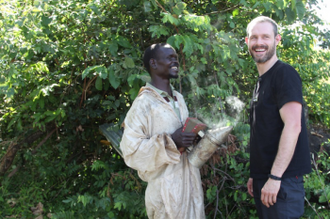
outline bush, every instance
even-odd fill
[[[142,85],[150,78],[142,66],[141,56],[148,45],[158,42],[169,42],[177,51],[181,62],[180,78],[172,82],[175,88],[184,95],[192,116],[201,117],[212,125],[235,124],[233,135],[237,138],[227,143],[233,147],[228,153],[220,151],[202,169],[206,211],[209,218],[217,217],[221,218],[256,217],[253,201],[247,194],[245,186],[249,168],[247,149],[249,138],[249,128],[247,124],[247,108],[257,76],[254,64],[247,51],[244,40],[246,25],[250,19],[260,14],[271,16],[283,27],[283,42],[278,49],[281,59],[295,66],[303,78],[304,97],[310,109],[310,122],[320,122],[329,127],[328,98],[329,50],[315,50],[314,41],[316,37],[327,47],[329,39],[328,29],[321,33],[315,25],[321,22],[309,9],[316,1],[282,1],[189,1],[173,0],[155,1],[123,0],[119,1],[48,0],[44,1],[4,1],[0,5],[0,96],[3,100],[0,105],[0,174],[1,180],[0,217],[32,218],[41,213],[56,218],[145,218],[144,197],[145,184],[138,177],[136,172],[126,167],[119,155],[99,131],[99,126],[105,123],[121,124],[127,111]],[[317,161],[318,169],[306,177],[307,197],[310,203],[306,208],[306,217],[327,214],[328,207],[325,203],[328,199],[326,167],[327,156],[321,154]],[[233,98],[244,104],[237,108],[230,104]],[[299,20],[301,25],[295,29],[289,26]]]

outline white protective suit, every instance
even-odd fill
[[[147,213],[150,219],[201,219],[205,218],[203,195],[201,179],[199,169],[191,165],[187,158],[187,152],[180,154],[171,136],[177,129],[181,127],[188,116],[188,110],[182,95],[176,91],[173,91],[177,99],[180,111],[181,118],[178,117],[174,110],[159,93],[149,87],[142,87],[137,98],[134,101],[123,123],[124,133],[120,145],[126,165],[138,171],[139,177],[148,184],[145,194],[145,201]]]

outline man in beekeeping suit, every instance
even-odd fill
[[[154,44],[147,48],[144,54],[144,65],[151,77],[151,82],[141,88],[138,95],[127,114],[123,123],[124,131],[120,147],[123,153],[125,163],[130,167],[138,171],[139,177],[148,184],[145,194],[145,201],[148,217],[155,219],[205,219],[202,184],[199,169],[193,166],[188,162],[186,148],[192,145],[197,134],[182,132],[183,125],[188,115],[188,110],[182,95],[174,89],[170,82],[170,78],[178,78],[179,66],[178,56],[174,48],[167,44],[161,43],[159,44]]]

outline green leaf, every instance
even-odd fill
[[[322,194],[319,198],[319,202],[322,203],[327,202],[327,200],[325,196],[323,195]]]
[[[162,12],[163,17],[164,16],[162,20],[164,24],[165,23],[166,23],[168,22],[177,26],[179,24],[179,20],[178,19],[173,17],[171,14]]]
[[[190,56],[193,52],[193,46],[192,39],[189,37],[191,36],[185,35],[183,37],[182,35],[184,44],[183,52],[186,53],[187,56]]]
[[[125,56],[125,58],[124,65],[122,65],[126,68],[134,68],[135,66],[133,59],[127,56]]]
[[[179,15],[181,15],[186,8],[186,3],[180,2],[178,2],[175,7],[172,8],[172,9],[174,13],[174,14]]]
[[[235,16],[239,15],[239,9],[235,9],[232,13],[233,17],[237,17]]]
[[[101,66],[97,68],[96,71],[102,79],[106,79],[108,77],[108,73],[106,67],[105,66]]]
[[[175,36],[171,36],[167,41],[167,43],[168,43],[174,47],[175,48],[180,49],[180,45],[184,42],[182,35],[173,35]]]
[[[244,202],[247,198],[247,193],[243,192],[242,195],[242,199]]]
[[[306,11],[306,9],[304,3],[302,1],[298,1],[296,4],[296,8],[297,14],[299,19],[303,19],[304,15]]]
[[[88,76],[93,76],[94,74],[98,74],[105,79],[107,76],[107,69],[102,65],[96,65],[94,66],[90,66],[85,69],[82,74],[82,79],[83,79]]]
[[[84,79],[88,74],[89,76],[89,73],[92,67],[88,67],[83,71],[82,75],[82,79]]]
[[[72,202],[72,198],[69,198],[65,200],[62,200],[63,203],[68,203]]]
[[[277,0],[276,3],[275,3],[278,9],[283,9],[284,7],[284,1],[282,0]]]
[[[38,102],[41,109],[44,109],[45,104],[44,99],[44,97],[40,97]]]
[[[118,49],[118,44],[114,41],[112,41],[109,45],[109,50],[112,56],[117,56],[118,54],[117,55]]]
[[[152,4],[148,1],[145,1],[144,4],[144,11],[147,13],[151,11],[152,10],[151,5]]]
[[[17,121],[17,117],[13,117],[15,118],[11,119],[7,127],[7,129],[10,129],[13,124]]]
[[[237,201],[238,197],[238,192],[236,190],[234,193],[234,201]]]
[[[231,21],[230,23],[230,27],[233,28],[235,28],[235,23]]]
[[[181,10],[185,10],[187,5],[186,3],[182,2],[178,2],[176,6],[177,7]]]
[[[120,80],[121,82],[120,78],[119,78],[115,76],[115,72],[113,68],[115,67],[111,66],[108,68],[109,72],[109,81],[111,85],[114,89],[117,89],[120,84]]]
[[[286,15],[288,19],[288,22],[291,23],[295,20],[295,16],[296,16],[294,12],[294,11],[289,8],[286,8],[285,11]]]
[[[62,118],[65,118],[66,114],[65,110],[61,110],[61,113],[60,114]]]
[[[263,3],[264,8],[265,6],[266,11],[269,11],[271,9],[272,3],[268,2],[264,2],[266,3]]]
[[[207,64],[208,63],[206,59],[207,58],[202,57],[201,60],[201,61],[203,64]]]
[[[51,84],[43,87],[40,91],[39,96],[37,97],[42,96],[40,95],[41,93],[43,97],[44,96],[49,96],[51,92],[55,91],[54,90],[54,87],[61,87],[59,86],[61,85],[57,84],[53,83],[55,84]]]
[[[49,71],[49,70],[45,62],[39,62],[34,65],[37,72],[42,73],[48,73]]]
[[[134,82],[138,77],[138,75],[137,74],[133,74],[129,76],[127,80],[129,86],[132,87],[133,87],[134,83]]]
[[[169,31],[167,27],[163,25],[152,25],[149,27],[149,31],[152,33],[152,37],[153,37],[157,36],[158,38],[162,36],[163,34],[163,36],[167,36],[169,35]]]
[[[51,22],[52,20],[53,19],[48,16],[46,16],[42,15],[41,20],[41,24],[44,26],[48,26]]]
[[[101,77],[97,77],[96,79],[95,86],[97,90],[102,90],[102,78]]]
[[[120,37],[121,38],[117,39],[118,44],[123,47],[126,48],[131,48],[132,47],[128,40],[126,38]]]
[[[130,89],[128,93],[129,93],[132,100],[134,100],[136,97],[138,93],[140,88],[136,86],[134,86],[134,87]]]
[[[276,15],[280,18],[283,19],[284,15],[283,10],[280,10],[276,8],[275,11]]]
[[[294,10],[296,6],[296,0],[291,0],[291,9]]]
[[[122,203],[118,202],[116,202],[114,206],[114,208],[119,210],[120,211],[122,207]]]

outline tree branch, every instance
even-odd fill
[[[51,138],[51,135],[58,129],[56,128],[55,128],[42,140],[32,152],[33,155],[37,153],[37,149],[41,147],[47,140],[50,136]]]
[[[209,13],[204,14],[204,16],[209,15],[223,13],[234,9],[239,7],[239,5],[236,5],[230,8],[226,8],[225,10],[219,11],[213,11]]]
[[[44,134],[43,132],[39,131],[38,131],[27,137],[23,140],[19,142],[16,142],[12,141],[7,150],[5,155],[1,158],[0,167],[0,174],[1,176],[5,174],[11,166],[13,162],[18,150],[20,149],[22,145],[26,144],[30,144],[37,140],[40,136]],[[11,176],[15,174],[17,170],[16,169],[9,175]]]

